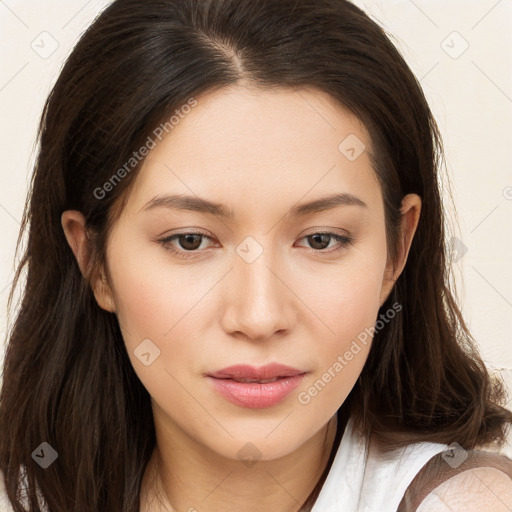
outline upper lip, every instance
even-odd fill
[[[262,380],[294,376],[306,373],[305,371],[281,364],[276,363],[272,363],[259,367],[255,367],[247,364],[243,364],[230,366],[215,372],[207,375],[215,378],[224,379],[243,379]]]

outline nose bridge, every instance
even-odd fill
[[[289,328],[293,313],[290,299],[292,295],[283,282],[285,277],[279,275],[282,265],[277,264],[272,251],[255,240],[249,237],[238,246],[233,271],[231,275],[231,283],[233,290],[230,307],[231,317],[229,322],[231,330],[242,332],[251,338],[260,339],[270,336],[277,331]]]

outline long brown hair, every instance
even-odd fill
[[[126,171],[115,187],[103,187],[164,120],[194,97],[238,82],[261,87],[313,87],[331,95],[360,119],[371,134],[373,168],[379,180],[385,204],[386,231],[390,257],[396,256],[401,198],[411,192],[423,198],[421,216],[405,268],[381,310],[386,311],[394,302],[403,306],[401,312],[376,333],[364,369],[342,408],[344,416],[353,415],[357,426],[394,446],[417,441],[456,442],[468,450],[479,444],[504,441],[512,413],[501,406],[505,397],[503,384],[488,373],[459,310],[451,282],[439,177],[443,156],[440,134],[419,83],[383,30],[361,10],[345,0],[116,0],[96,19],[74,48],[45,104],[39,128],[39,150],[19,237],[28,229],[27,244],[16,273],[8,305],[25,269],[26,277],[21,303],[8,339],[0,403],[0,468],[4,474],[8,495],[17,512],[24,510],[15,497],[22,467],[26,473],[30,511],[37,511],[36,482],[51,512],[138,511],[141,479],[156,442],[150,397],[131,367],[116,316],[98,307],[89,283],[104,256],[108,234],[120,211],[141,164]],[[61,228],[61,212],[70,209],[82,211],[86,219],[94,261],[84,278]],[[44,441],[58,452],[58,460],[44,471],[30,455]]]

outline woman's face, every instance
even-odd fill
[[[380,188],[369,159],[370,139],[362,125],[325,94],[312,90],[275,90],[264,92],[235,87],[197,97],[197,103],[148,154],[126,206],[109,239],[107,257],[111,296],[133,368],[152,397],[156,422],[226,457],[238,459],[251,442],[264,461],[290,454],[326,425],[352,389],[365,363],[380,304],[390,291],[383,201]],[[257,369],[270,363],[284,364],[303,374],[271,383],[237,383],[210,375],[232,365],[251,365]],[[338,199],[316,207],[305,206],[337,195]],[[219,215],[220,208],[205,205],[208,200],[232,215]]]

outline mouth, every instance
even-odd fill
[[[272,363],[261,367],[256,367],[245,364],[231,366],[215,372],[208,374],[211,377],[219,379],[229,379],[241,382],[257,382],[261,383],[272,382],[281,378],[290,377],[306,373],[306,371],[297,369],[286,365],[276,363]]]
[[[230,402],[242,407],[259,409],[272,407],[280,403],[297,387],[308,372],[276,363],[257,368],[247,365],[235,365],[207,375],[215,390]]]

